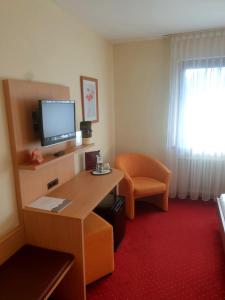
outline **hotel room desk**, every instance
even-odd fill
[[[56,189],[48,195],[72,200],[72,203],[60,212],[55,213],[26,208],[23,209],[26,238],[26,242],[33,245],[68,252],[74,254],[75,258],[75,262],[67,276],[57,290],[56,299],[69,300],[77,299],[81,300],[86,299],[85,273],[84,248],[84,234],[83,223],[85,219],[109,192],[120,182],[123,177],[123,173],[117,169],[113,169],[112,173],[101,176],[92,176],[89,171],[83,171],[72,179]]]

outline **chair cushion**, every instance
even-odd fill
[[[155,195],[164,193],[166,190],[166,184],[149,177],[132,177],[132,178],[134,185],[134,194],[135,198],[147,196]]]

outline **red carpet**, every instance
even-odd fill
[[[215,203],[181,200],[172,201],[171,199],[168,213],[161,212],[145,203],[138,203],[136,217],[134,221],[128,221],[126,236],[117,251],[115,257],[115,262],[116,268],[114,273],[94,283],[87,288],[87,300],[149,300],[166,299],[170,300],[177,299],[181,300],[201,299],[208,300],[225,299],[225,257],[222,246],[218,229],[218,220]]]

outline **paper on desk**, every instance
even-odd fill
[[[36,200],[28,205],[26,206],[28,207],[45,210],[54,212],[58,212],[65,208],[65,207],[71,203],[71,200],[59,198],[44,196],[42,197],[41,197]]]

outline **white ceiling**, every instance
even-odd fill
[[[225,0],[54,0],[60,5],[71,12],[99,34],[106,38],[116,42],[121,41],[144,39],[149,39],[173,33],[185,32],[215,28],[225,27]]]

